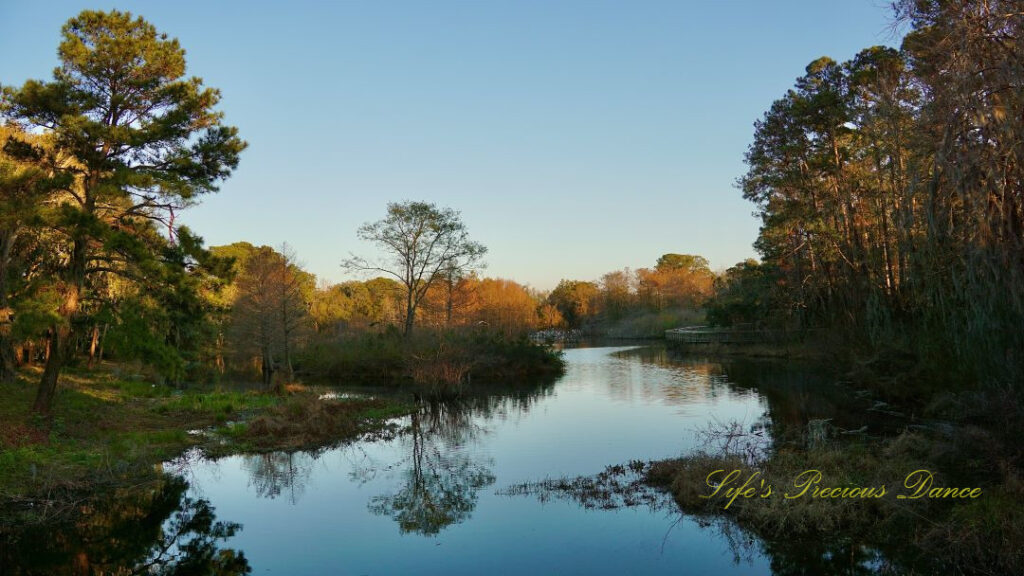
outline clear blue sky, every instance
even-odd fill
[[[213,245],[245,240],[256,244],[292,244],[309,270],[332,281],[345,278],[338,264],[350,252],[371,253],[354,234],[359,224],[382,217],[388,200],[423,199],[460,210],[472,236],[489,247],[487,275],[507,277],[548,290],[561,278],[594,279],[613,268],[650,266],[664,252],[700,253],[721,269],[752,255],[758,224],[733,182],[744,172],[743,154],[752,136],[752,125],[813,59],[825,55],[844,61],[871,44],[899,45],[888,27],[890,15],[880,0],[624,1],[290,2],[106,2],[1,0],[0,11],[0,84],[19,84],[29,78],[50,78],[62,23],[85,8],[130,10],[182,42],[191,73],[223,91],[222,110],[250,144],[235,175],[215,194],[180,218]]]

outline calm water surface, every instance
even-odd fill
[[[500,492],[511,485],[565,476],[592,475],[611,465],[677,456],[695,448],[695,431],[713,421],[742,421],[752,427],[764,420],[768,400],[757,390],[735,386],[718,364],[701,361],[667,362],[663,351],[605,347],[566,350],[567,372],[559,381],[532,390],[460,403],[428,406],[420,414],[398,421],[404,431],[388,439],[366,440],[322,452],[245,456],[176,464],[188,480],[192,497],[208,499],[218,516],[244,527],[223,545],[243,551],[256,574],[478,574],[485,572],[508,574],[769,574],[769,560],[757,551],[739,555],[720,530],[702,526],[670,508],[588,509],[570,500],[505,495]]]
[[[555,382],[528,384],[457,402],[425,404],[417,414],[395,421],[392,432],[323,451],[239,456],[212,461],[194,453],[163,466],[168,475],[153,485],[119,488],[103,498],[80,520],[63,527],[36,526],[0,536],[0,576],[47,574],[241,574],[312,575],[335,574],[716,574],[872,574],[883,571],[882,557],[858,537],[763,541],[724,520],[700,520],[681,514],[669,497],[660,493],[648,504],[626,507],[587,506],[571,494],[518,490],[519,485],[566,477],[592,477],[611,466],[683,455],[700,447],[700,431],[716,423],[741,422],[744,429],[781,442],[793,430],[805,430],[808,419],[828,419],[839,428],[854,429],[864,425],[866,413],[853,410],[850,393],[830,384],[834,378],[792,365],[673,357],[658,347],[602,347],[566,349],[567,373]]]

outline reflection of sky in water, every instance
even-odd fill
[[[356,443],[313,457],[307,454],[235,457],[195,464],[187,472],[196,493],[210,499],[219,517],[243,524],[243,530],[226,545],[243,550],[257,574],[478,574],[483,572],[537,574],[766,574],[767,560],[759,556],[736,564],[729,546],[719,535],[675,514],[635,508],[612,511],[586,510],[571,501],[499,496],[495,491],[511,484],[557,477],[594,474],[613,464],[675,456],[694,446],[693,432],[711,420],[755,422],[765,412],[764,400],[754,392],[732,389],[714,364],[673,365],[619,348],[567,349],[568,372],[555,386],[531,401],[491,400],[489,410],[473,409],[418,417],[418,433],[382,441]],[[401,530],[393,514],[371,512],[371,501],[405,502],[410,494],[430,500],[457,500],[465,514],[453,514],[433,535]]]

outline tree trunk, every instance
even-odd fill
[[[268,345],[264,345],[262,351],[262,378],[264,387],[267,391],[272,389],[274,369],[272,354]]]
[[[413,328],[415,316],[415,308],[412,288],[409,288],[409,292],[407,296],[407,305],[404,332],[405,337],[411,334]]]
[[[450,273],[447,278],[447,289],[446,312],[446,326],[450,326],[452,320],[453,304],[454,276]]]
[[[62,340],[67,337],[62,338],[61,331],[55,327],[50,330],[47,346],[48,353],[45,368],[42,375],[33,407],[34,412],[45,415],[50,413],[55,395],[60,372],[63,366],[63,360]]]
[[[284,339],[284,360],[288,375],[288,382],[294,382],[294,370],[292,364],[290,348],[289,342],[290,338],[290,334],[286,332]]]
[[[14,347],[11,337],[11,333],[12,315],[10,309],[5,306],[5,298],[0,293],[0,382],[10,383],[14,381],[16,376],[16,359]]]
[[[218,333],[215,363],[219,373],[222,375],[226,372],[226,365],[223,354],[224,340],[223,331]]]
[[[71,356],[74,339],[73,321],[79,310],[79,300],[85,283],[87,258],[86,249],[86,241],[84,237],[77,237],[74,242],[68,276],[69,280],[65,287],[64,298],[58,311],[65,323],[59,326],[51,326],[47,343],[46,363],[33,408],[37,413],[46,414],[50,412],[56,391],[58,379],[65,362]],[[90,212],[93,208],[92,200],[87,200],[87,206]]]
[[[89,351],[89,357],[87,365],[90,369],[93,367],[96,360],[96,354],[98,347],[100,333],[98,324],[94,324],[91,333]]]
[[[9,337],[9,330],[0,323],[0,383],[11,383],[15,381],[16,375],[16,364],[14,347],[12,342]]]
[[[13,321],[13,312],[9,307],[6,282],[7,278],[7,269],[11,259],[11,253],[14,241],[14,234],[6,233],[0,235],[0,382],[13,382],[15,378],[15,360],[13,344],[11,337],[11,325]]]
[[[107,331],[109,327],[109,324],[104,324],[103,330],[101,332],[99,339],[99,345],[97,355],[97,361],[102,362],[104,355],[104,348],[105,338]]]

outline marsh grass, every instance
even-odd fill
[[[548,479],[509,486],[498,493],[509,496],[532,496],[544,501],[562,497],[588,508],[605,509],[640,506],[662,511],[673,508],[724,536],[737,556],[768,553],[776,562],[815,567],[822,573],[923,574],[1024,574],[1024,485],[1005,461],[984,470],[947,470],[956,461],[974,467],[978,456],[987,456],[977,442],[991,442],[993,437],[979,432],[959,434],[944,427],[921,427],[886,439],[844,435],[824,421],[812,420],[799,437],[774,448],[758,430],[735,422],[718,423],[696,431],[703,448],[682,458],[611,466],[593,476]],[[921,469],[933,471],[935,486],[978,486],[984,491],[978,499],[965,500],[896,498],[911,491],[903,485],[908,473]],[[817,498],[811,490],[796,498],[802,489],[794,481],[808,470],[819,470],[821,488],[887,487],[883,497]],[[738,497],[730,503],[723,489],[717,497],[710,497],[726,472],[740,470],[736,486],[757,473],[756,491],[751,498]],[[774,490],[763,499],[762,477]],[[987,450],[1006,451],[991,445]],[[709,480],[710,473],[723,471]]]
[[[512,485],[498,491],[498,495],[511,496],[533,496],[542,502],[547,502],[555,498],[568,498],[585,508],[610,510],[626,507],[645,506],[653,510],[667,510],[671,502],[663,491],[653,490],[647,481],[645,472],[649,464],[636,460],[626,464],[609,466],[603,471],[593,476],[581,476],[573,478],[558,478]]]
[[[230,427],[229,434],[236,442],[231,451],[285,451],[325,447],[352,438],[362,433],[380,429],[385,420],[408,414],[414,410],[414,406],[383,399],[369,398],[356,398],[339,400],[318,398],[314,396],[303,396],[288,402],[274,406],[264,411],[248,422]]]
[[[817,434],[809,428],[802,448],[789,447],[766,453],[762,459],[751,459],[748,452],[735,450],[703,451],[681,458],[650,463],[646,473],[646,482],[668,490],[683,511],[698,517],[727,517],[767,540],[819,540],[824,538],[866,542],[910,560],[911,565],[922,564],[952,574],[1024,574],[1024,489],[1016,472],[1004,467],[986,476],[949,468],[956,461],[971,466],[974,458],[964,450],[977,450],[963,441],[951,443],[947,435],[924,430],[908,431],[888,439],[859,438],[841,441],[835,438],[810,440]],[[756,473],[775,489],[770,497],[737,498],[726,508],[727,497],[709,498],[719,474],[709,482],[709,474],[717,470],[741,470],[740,479]],[[903,485],[907,475],[916,470],[930,470],[935,476],[934,486],[975,486],[983,488],[980,498],[967,500],[931,499],[899,499],[897,495],[911,492]],[[794,482],[806,470],[819,470],[822,478],[820,487],[887,487],[886,495],[879,498],[815,498],[811,492],[790,499],[802,491]]]

